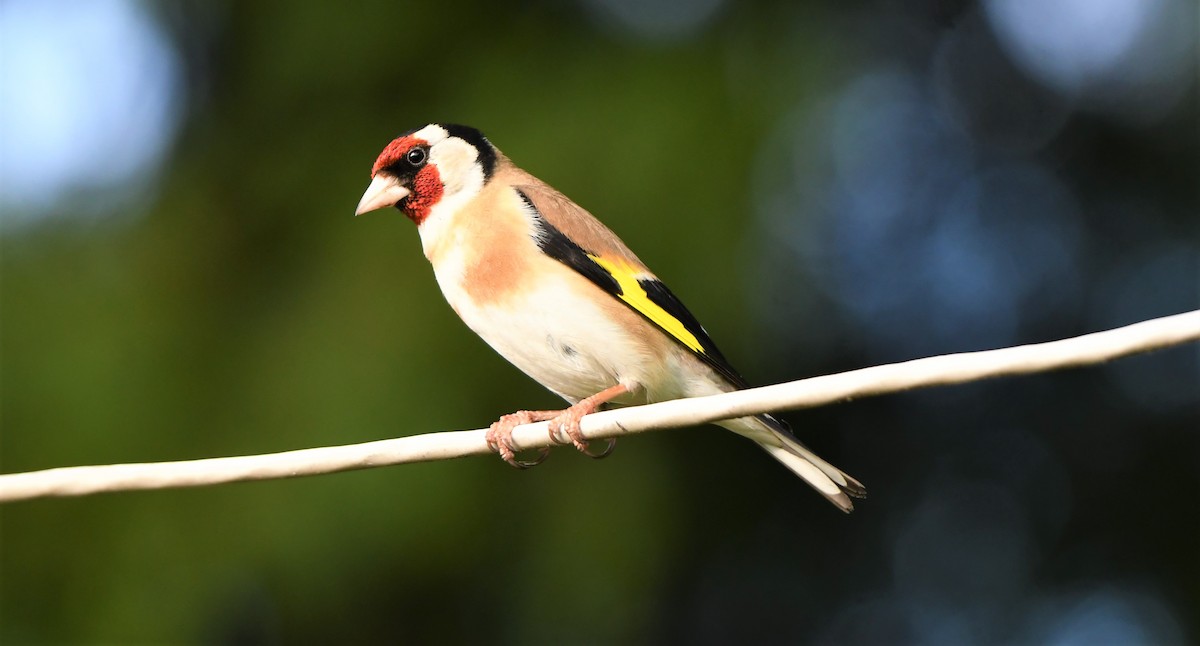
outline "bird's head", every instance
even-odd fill
[[[401,135],[388,144],[376,159],[371,172],[372,180],[356,208],[356,215],[391,206],[398,208],[419,226],[436,209],[458,208],[476,194],[492,175],[497,159],[497,151],[478,130],[466,126],[443,124],[430,124]]]

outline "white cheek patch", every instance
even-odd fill
[[[435,165],[444,186],[443,196],[432,208],[418,229],[422,240],[424,250],[428,258],[433,248],[437,247],[448,232],[450,223],[461,209],[481,192],[484,184],[483,170],[477,163],[478,151],[471,145],[460,139],[452,137],[444,137],[439,143],[431,146],[429,163]],[[434,136],[439,131],[444,134],[445,130],[439,126],[428,126],[420,132],[436,129]]]
[[[473,146],[458,138],[449,138],[431,147],[430,162],[436,166],[445,187],[445,195],[449,196],[461,191],[482,186],[483,180],[483,171],[477,165],[478,152]]]

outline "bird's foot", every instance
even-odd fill
[[[608,438],[606,447],[600,452],[590,451],[589,444],[579,428],[583,417],[597,410],[608,401],[629,391],[626,386],[619,384],[579,401],[551,419],[549,425],[549,434],[552,441],[559,444],[571,443],[582,453],[594,459],[602,459],[611,454],[616,444],[616,438]]]
[[[600,459],[608,456],[615,449],[616,438],[608,438],[606,447],[598,453],[593,451],[589,448],[589,443],[582,433],[580,427],[581,418],[593,412],[595,407],[580,407],[581,402],[563,411],[549,422],[549,434],[552,441],[559,444],[571,444],[579,451],[585,455],[594,459]]]
[[[512,466],[522,470],[541,464],[549,455],[550,451],[549,447],[541,447],[537,458],[530,461],[518,460],[515,455],[516,449],[513,444],[512,434],[515,427],[525,424],[548,420],[555,417],[561,411],[519,411],[503,416],[496,422],[491,425],[486,435],[487,444],[491,450],[498,453],[503,460]]]

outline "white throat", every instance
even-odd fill
[[[439,248],[446,244],[454,245],[453,241],[448,238],[451,234],[453,229],[452,224],[459,213],[467,203],[477,195],[482,187],[482,180],[478,186],[469,191],[461,191],[452,195],[446,195],[430,209],[429,213],[417,228],[421,239],[423,252],[428,259]]]
[[[431,147],[430,163],[436,165],[444,186],[443,196],[430,210],[427,216],[418,227],[424,253],[428,257],[444,244],[453,242],[445,239],[451,229],[451,224],[463,208],[480,193],[484,184],[483,170],[477,162],[478,151],[463,140],[450,137]]]

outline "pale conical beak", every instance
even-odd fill
[[[368,212],[394,205],[409,195],[411,191],[407,188],[399,184],[398,180],[385,174],[377,174],[372,180],[362,197],[355,211],[356,216]]]

